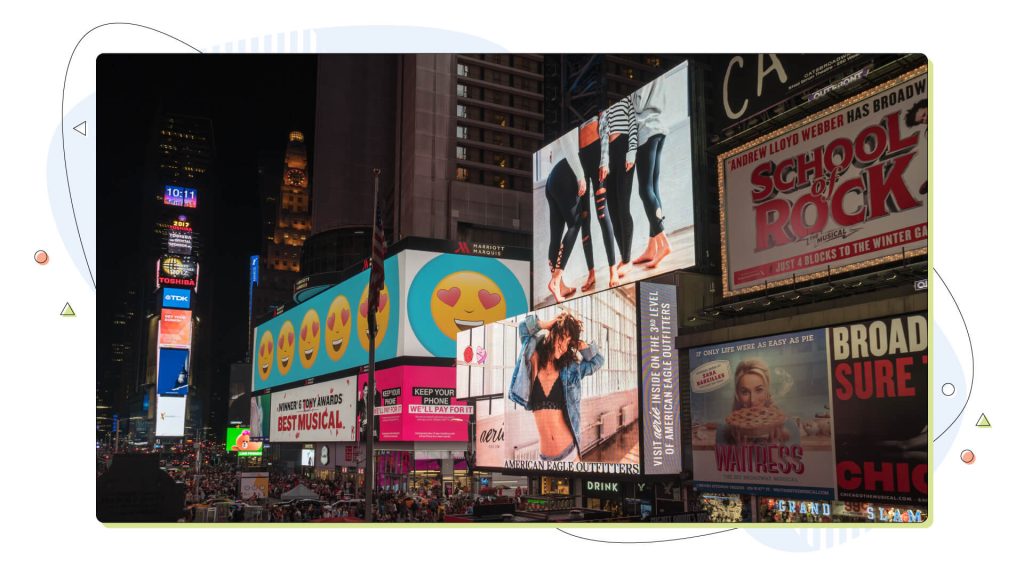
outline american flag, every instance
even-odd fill
[[[371,312],[376,312],[379,295],[384,286],[385,281],[384,262],[387,250],[387,246],[384,232],[381,202],[376,201],[376,212],[373,233],[371,252],[371,269],[368,300],[368,306]]]

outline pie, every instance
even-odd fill
[[[726,423],[738,433],[747,436],[767,434],[784,425],[786,416],[775,407],[760,406],[739,409],[731,413],[726,419]]]

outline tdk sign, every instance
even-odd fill
[[[163,307],[167,308],[190,309],[191,290],[165,287],[163,290]]]

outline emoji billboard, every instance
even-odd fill
[[[401,357],[455,358],[456,352],[456,334],[461,330],[483,325],[528,311],[529,262],[524,259],[485,256],[472,253],[459,253],[463,248],[453,244],[449,253],[440,252],[448,243],[430,244],[431,250],[401,249],[385,260],[385,284],[377,308],[376,359],[380,361]],[[256,328],[254,343],[253,392],[332,374],[366,365],[369,351],[367,296],[368,270],[363,270]]]

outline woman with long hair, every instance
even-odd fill
[[[800,435],[791,419],[785,417],[775,404],[772,395],[770,370],[766,363],[759,359],[741,361],[737,366],[734,377],[734,390],[733,411],[730,418],[744,411],[743,417],[718,429],[717,443],[741,444],[753,439],[760,441],[792,443],[799,444]],[[766,425],[756,429],[757,417]],[[752,427],[740,426],[740,420]],[[757,433],[751,435],[752,430]]]
[[[604,359],[593,343],[589,345],[580,340],[583,327],[581,321],[568,312],[563,312],[551,320],[539,320],[535,314],[528,315],[519,325],[518,331],[522,346],[509,390],[509,399],[532,412],[537,427],[540,460],[550,462],[574,462],[579,460],[580,416],[582,379],[594,373],[603,366]]]

